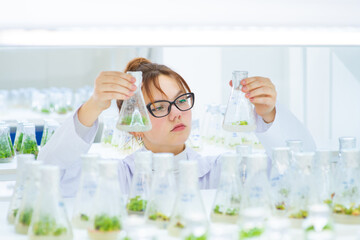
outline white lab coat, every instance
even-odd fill
[[[51,164],[58,165],[61,170],[61,190],[64,197],[70,197],[75,196],[79,184],[81,169],[81,164],[80,155],[88,152],[94,140],[98,127],[98,121],[96,121],[92,127],[85,127],[79,121],[76,113],[63,123],[54,134],[45,146],[39,153],[38,159],[43,161],[47,164]],[[281,147],[286,146],[286,140],[291,139],[303,140],[304,144],[304,151],[315,151],[316,147],[312,136],[302,123],[287,109],[279,104],[276,105],[276,116],[274,122],[268,125],[257,115],[257,128],[255,133],[263,146],[270,160],[273,147]],[[219,156],[203,156],[186,146],[185,151],[175,157],[175,162],[184,159],[198,161],[199,167],[198,175],[199,179],[199,185],[201,189],[216,188],[219,180],[220,173]],[[119,178],[119,182],[123,192],[127,194],[134,171],[134,153],[119,161],[118,170]]]

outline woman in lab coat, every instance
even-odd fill
[[[168,103],[162,102],[162,106],[171,104],[170,112],[164,107],[154,108],[153,103],[148,111],[152,125],[152,130],[141,133],[131,133],[136,137],[142,137],[144,147],[140,151],[146,149],[155,153],[162,152],[169,152],[175,155],[174,172],[178,175],[178,161],[185,159],[197,160],[199,165],[198,177],[200,188],[214,188],[218,185],[220,171],[219,162],[219,156],[202,156],[190,148],[185,146],[185,142],[189,136],[191,128],[193,96],[185,80],[178,74],[166,66],[153,63],[143,58],[136,58],[129,62],[124,72],[131,71],[143,71],[143,83],[141,89],[143,93],[146,105],[159,101],[168,101]],[[46,163],[59,165],[61,172],[61,189],[64,196],[74,196],[78,188],[81,169],[80,155],[88,152],[94,140],[98,127],[98,116],[106,109],[110,107],[112,99],[117,99],[119,110],[123,101],[133,95],[137,87],[133,84],[135,80],[131,75],[120,72],[101,72],[95,81],[94,92],[88,101],[82,105],[74,115],[66,120],[40,152],[38,158]],[[269,156],[273,147],[284,146],[287,139],[296,139],[304,141],[304,151],[315,151],[314,141],[306,128],[285,108],[276,103],[276,90],[270,79],[262,77],[251,77],[241,81],[243,86],[242,90],[255,106],[257,127],[255,133]],[[118,169],[119,181],[123,191],[127,193],[134,171],[134,153],[119,161]]]

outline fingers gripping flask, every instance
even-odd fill
[[[256,124],[254,108],[253,104],[245,97],[245,93],[241,91],[241,80],[242,80],[248,77],[248,72],[244,71],[233,71],[233,78],[232,83],[233,85],[230,97],[228,103],[223,123],[223,129],[227,131],[234,132],[250,132],[256,130]]]
[[[123,102],[120,112],[119,119],[116,127],[120,130],[128,132],[143,132],[151,130],[152,126],[149,117],[148,112],[146,108],[145,103],[141,89],[142,79],[142,71],[128,71],[127,73],[131,75],[136,78],[135,84],[137,88],[133,96]]]

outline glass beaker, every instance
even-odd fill
[[[253,208],[248,208],[244,209],[240,215],[239,224],[239,240],[254,239],[263,239],[261,238],[264,234],[265,230],[265,221],[267,213],[266,212],[268,211],[261,207],[257,207]]]
[[[94,198],[92,212],[90,216],[90,220],[92,224],[88,231],[89,239],[94,240],[104,239],[111,240],[116,240],[123,226],[123,221],[126,216],[126,212],[122,200],[121,191],[118,179],[118,162],[114,160],[102,160],[98,162],[99,170],[99,183]]]
[[[98,162],[101,156],[97,154],[88,154],[90,153],[81,155],[82,167],[79,189],[76,196],[73,211],[72,224],[74,228],[85,229],[91,227],[90,215],[93,207],[93,202],[95,193],[97,188],[98,174]]]
[[[243,198],[241,202],[241,209],[259,207],[265,209],[265,213],[268,217],[273,211],[274,207],[272,203],[270,188],[270,184],[267,175],[267,155],[259,153],[254,154],[247,155],[248,176],[244,186]]]
[[[149,198],[151,182],[152,166],[152,151],[139,151],[135,153],[135,161],[134,159],[135,167],[135,172],[132,180],[127,206],[128,214],[134,214],[143,215],[146,209],[146,206]]]
[[[72,229],[66,214],[65,206],[60,195],[60,170],[58,166],[50,165],[44,165],[40,167],[41,176],[40,179],[39,193],[35,205],[30,226],[28,233],[29,239],[34,240],[50,239],[71,240],[73,239]]]
[[[14,222],[18,212],[23,196],[24,192],[25,176],[25,170],[24,166],[26,161],[33,161],[34,159],[34,155],[30,154],[21,154],[17,156],[17,166],[16,177],[16,181],[13,194],[10,202],[9,207],[7,214],[7,219],[10,224],[14,224]]]
[[[175,178],[173,169],[174,161],[174,155],[171,153],[154,153],[153,156],[153,168],[154,170],[152,182],[150,195],[145,214],[145,217],[149,223],[152,223],[156,225],[160,228],[166,228],[170,219],[171,213],[173,209],[175,201],[177,191]]]
[[[211,213],[211,218],[212,222],[236,223],[238,219],[239,215],[242,191],[242,186],[238,171],[237,170],[239,155],[232,153],[224,153],[221,158],[221,167],[220,180],[219,185],[217,189]]]
[[[20,151],[21,154],[34,154],[35,158],[36,159],[37,159],[38,151],[39,153],[38,146],[36,141],[35,132],[35,126],[34,124],[30,124],[28,125],[24,125],[24,129],[23,138]]]
[[[246,144],[244,144],[236,146],[236,152],[239,156],[238,168],[239,170],[239,175],[242,182],[242,184],[244,184],[246,180],[247,174],[247,156],[252,153],[252,148],[251,146]]]
[[[43,163],[40,161],[34,161],[34,157],[32,155],[31,160],[26,161],[24,166],[27,171],[26,173],[23,197],[21,201],[19,209],[15,221],[15,229],[16,233],[23,234],[27,234],[31,222],[32,216],[39,190],[40,176],[40,167]]]
[[[297,162],[298,168],[293,174],[292,189],[290,193],[290,199],[289,204],[288,213],[292,227],[300,228],[302,224],[304,219],[308,217],[308,206],[317,202],[316,197],[316,188],[312,184],[314,181],[313,174],[312,174],[315,152],[299,152],[294,154],[295,161]]]
[[[230,97],[228,103],[223,123],[223,129],[227,131],[234,132],[250,132],[256,130],[256,120],[255,116],[254,107],[252,103],[245,97],[245,93],[241,91],[242,86],[240,81],[248,77],[248,71],[234,71],[233,74],[232,85],[232,89]]]
[[[289,197],[291,189],[291,170],[289,166],[290,156],[290,149],[286,147],[281,147],[277,148],[273,148],[272,165],[270,176],[270,181],[272,193],[272,197],[276,210],[276,214],[283,215],[286,210],[289,203]]]
[[[101,143],[104,145],[111,145],[113,136],[114,135],[114,131],[116,124],[115,117],[113,116],[104,116],[103,121],[103,129],[101,139]]]
[[[11,142],[11,140],[9,137],[9,129],[8,127],[4,125],[0,125],[0,163],[5,163],[10,162],[12,161],[14,157],[13,150]]]
[[[45,145],[50,139],[55,132],[58,127],[59,127],[59,123],[53,120],[47,120],[46,122],[45,120],[43,134],[41,139],[41,143],[40,145],[41,147],[45,146]]]
[[[137,88],[133,96],[126,100],[124,100],[120,111],[119,118],[117,125],[117,129],[128,132],[143,132],[151,130],[152,127],[141,89],[142,81],[142,71],[128,71],[127,74],[129,74],[136,78],[135,84]]]
[[[359,168],[360,162],[360,150],[354,149],[347,149],[341,151],[341,156],[343,163],[343,168],[339,172],[334,199],[333,200],[333,215],[335,222],[345,224],[360,224],[360,172]]]
[[[334,225],[331,219],[330,214],[330,210],[328,206],[324,204],[318,204],[309,206],[309,217],[304,221],[303,228],[305,235],[305,240],[334,240],[335,238]]]
[[[172,212],[168,229],[168,233],[172,236],[182,236],[186,239],[206,239],[208,234],[208,222],[207,217],[201,196],[198,184],[198,166],[197,161],[187,160],[181,160],[179,163],[180,176],[179,177],[179,187],[174,207]]]

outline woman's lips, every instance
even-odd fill
[[[175,125],[175,126],[171,131],[171,132],[175,132],[184,130],[186,126],[183,124],[179,124]]]

